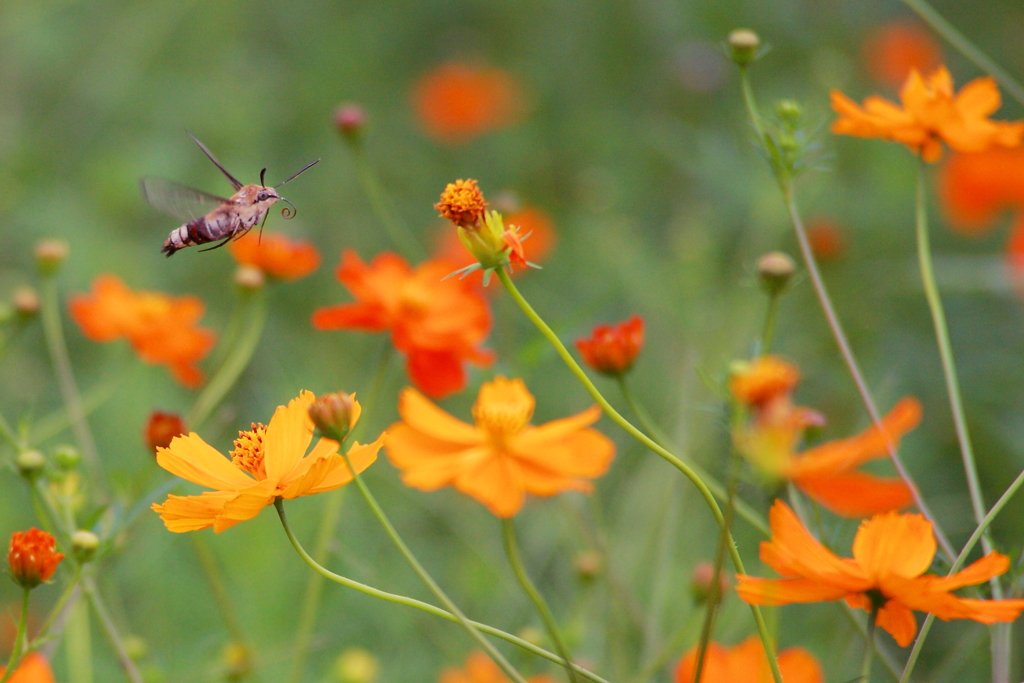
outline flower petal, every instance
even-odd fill
[[[489,454],[490,457],[481,458],[475,466],[470,468],[462,468],[455,481],[456,488],[484,505],[495,515],[502,518],[509,518],[515,515],[522,507],[525,497],[522,473],[512,458],[498,454]]]
[[[898,644],[902,647],[909,646],[917,630],[917,622],[912,611],[896,600],[889,600],[878,612],[876,619],[876,624],[891,634]]]
[[[383,433],[373,442],[364,446],[355,441],[348,451],[348,457],[353,467],[357,473],[361,473],[376,461],[379,450],[384,445],[387,434]],[[315,484],[304,494],[298,495],[309,495],[329,491],[340,487],[350,482],[353,478],[347,464],[342,457],[338,456],[340,463],[336,465],[332,465],[322,480]]]
[[[204,487],[216,490],[235,491],[252,485],[255,481],[245,474],[220,453],[203,441],[199,435],[193,432],[186,436],[175,437],[168,448],[159,448],[157,452],[157,463],[170,473]]]
[[[466,446],[483,444],[484,437],[474,426],[461,421],[441,409],[415,389],[407,387],[400,393],[398,409],[404,423],[409,427],[425,435],[444,442]]]
[[[877,513],[901,509],[910,505],[913,501],[913,496],[908,486],[899,478],[882,478],[859,472],[851,472],[829,476],[795,478],[794,483],[810,497],[837,515],[854,518],[863,518]]]
[[[777,659],[784,683],[824,683],[825,678],[820,664],[812,654],[803,648],[799,647],[793,647],[780,652]]]
[[[962,587],[979,584],[987,581],[993,577],[998,576],[1006,572],[1010,566],[1010,561],[1006,556],[996,552],[992,552],[962,570],[948,577],[935,577],[931,582],[930,589],[942,591],[951,591]]]
[[[584,411],[572,416],[551,421],[541,425],[527,427],[515,437],[515,446],[518,451],[527,452],[537,448],[543,448],[544,443],[554,441],[570,435],[598,421],[603,413],[599,406],[594,405]]]
[[[524,439],[519,434],[510,441],[509,450],[518,460],[535,468],[541,472],[549,472],[554,475],[563,476],[595,478],[604,475],[615,455],[615,446],[613,441],[595,429],[585,428],[570,435],[546,442],[533,438]],[[530,436],[531,429],[522,433]]]
[[[232,498],[226,501],[222,512],[214,521],[214,532],[219,533],[242,521],[253,518],[265,507],[271,504],[276,496],[276,491],[279,481],[269,478],[246,489],[240,491]]]
[[[936,543],[931,523],[920,514],[901,514],[894,511],[877,515],[861,523],[853,543],[853,556],[866,573],[878,583],[890,576],[909,578],[920,576],[929,568],[936,552]]]
[[[283,480],[301,460],[312,439],[314,426],[308,414],[308,410],[315,400],[315,395],[308,391],[302,391],[298,397],[290,401],[287,406],[282,406],[277,408],[267,427],[264,445],[264,462],[268,479]]]
[[[152,504],[152,509],[159,514],[168,530],[177,533],[200,530],[214,526],[215,521],[222,513],[227,502],[236,496],[235,492],[206,492],[198,496],[183,496],[169,495],[164,504]]]
[[[768,579],[739,574],[737,578],[738,582],[736,589],[740,598],[749,604],[762,605],[779,605],[836,600],[844,597],[848,593],[843,588],[806,579]]]
[[[413,346],[409,350],[407,360],[407,372],[414,385],[433,398],[440,399],[465,388],[467,381],[466,371],[463,365],[463,357],[458,351],[425,349]]]

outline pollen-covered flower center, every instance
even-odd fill
[[[230,453],[233,465],[251,474],[258,480],[266,480],[266,472],[264,458],[264,441],[266,430],[266,426],[260,423],[252,423],[250,431],[240,431],[238,438],[234,440],[234,448]]]
[[[506,445],[508,439],[523,430],[529,422],[532,415],[532,406],[529,402],[510,400],[497,402],[488,401],[486,405],[476,404],[473,409],[473,413],[477,426],[487,432],[492,442],[499,447]]]

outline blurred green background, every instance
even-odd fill
[[[831,216],[843,229],[847,248],[823,272],[882,409],[909,393],[922,399],[926,421],[903,442],[902,455],[955,544],[974,529],[930,321],[916,274],[912,226],[915,161],[902,147],[829,135],[828,89],[839,88],[856,98],[892,90],[870,81],[862,62],[862,43],[876,27],[909,14],[896,2],[648,0],[616,1],[260,2],[4,0],[0,5],[0,298],[36,281],[31,250],[40,237],[63,237],[72,250],[59,279],[64,295],[86,291],[97,274],[114,272],[133,288],[199,295],[207,304],[203,325],[222,333],[236,301],[229,251],[162,257],[159,248],[176,221],[156,215],[139,197],[138,177],[158,174],[221,195],[230,188],[183,132],[192,131],[244,182],[255,182],[263,165],[275,183],[315,157],[324,161],[287,188],[299,216],[287,223],[273,210],[267,229],[313,240],[325,259],[317,273],[301,281],[271,285],[269,322],[252,363],[202,436],[225,450],[236,430],[263,419],[302,389],[368,392],[386,336],[313,331],[309,316],[318,307],[350,299],[332,275],[342,248],[353,247],[365,259],[393,247],[356,180],[354,159],[331,125],[340,102],[358,102],[368,112],[365,151],[396,213],[428,242],[439,227],[432,205],[447,181],[473,176],[491,196],[508,189],[552,215],[559,243],[543,267],[517,279],[526,295],[566,341],[637,312],[648,321],[648,343],[631,379],[637,395],[690,456],[720,475],[729,449],[720,387],[730,361],[750,355],[766,305],[754,282],[753,263],[768,249],[797,250],[774,181],[751,145],[735,73],[718,44],[736,26],[755,28],[773,49],[752,71],[764,107],[783,97],[799,99],[822,150],[797,188],[808,217]],[[604,420],[599,425],[621,448],[591,500],[575,494],[529,502],[518,520],[528,565],[568,632],[577,655],[611,681],[626,681],[695,615],[688,579],[697,562],[713,558],[716,536],[711,517],[691,486]],[[947,231],[936,207],[934,245],[986,498],[993,502],[1023,466],[1024,307],[1002,270],[1005,227],[972,241]],[[225,681],[224,648],[229,639],[187,536],[171,534],[148,512],[120,536],[98,579],[121,630],[149,644],[142,664],[154,681]],[[429,494],[405,488],[384,458],[366,476],[412,548],[469,615],[512,632],[541,625],[514,582],[501,549],[499,524],[483,507],[450,490]],[[166,479],[141,440],[141,430],[151,409],[186,411],[196,395],[175,384],[163,367],[142,365],[123,343],[95,344],[65,317],[69,347],[83,393],[113,387],[89,419],[121,504],[127,506]],[[461,664],[472,645],[456,626],[328,584],[304,681],[331,681],[331,664],[344,648],[362,646],[382,660],[381,681],[434,681],[442,667]],[[310,572],[288,545],[272,510],[206,541],[222,566],[230,597],[258,656],[259,681],[286,680],[300,599]],[[451,59],[486,64],[510,71],[528,96],[520,122],[456,146],[425,136],[409,98],[418,77]],[[782,303],[776,349],[804,371],[798,400],[828,416],[827,439],[866,427],[867,420],[808,283],[802,279]],[[500,360],[442,406],[466,420],[478,385],[496,373],[523,377],[539,401],[535,423],[581,411],[591,401],[509,299],[497,291],[491,339]],[[347,492],[329,566],[372,585],[425,599],[429,597],[352,490]],[[61,403],[38,325],[6,338],[0,374],[0,412],[11,422],[50,415]],[[858,672],[862,645],[834,604],[780,609],[780,645],[804,645],[822,660],[829,681],[851,680]],[[1011,0],[965,4],[945,0],[936,7],[1013,73],[1024,73],[1024,7]],[[983,625],[938,623],[915,677],[934,682],[988,680],[988,640]],[[0,534],[36,524],[25,487],[9,467],[0,473]],[[395,396],[407,379],[396,361],[378,407],[363,416],[374,435],[396,418]],[[1016,558],[1021,553],[1024,499],[1019,499],[995,523],[997,544]],[[716,638],[731,645],[754,631],[748,611],[733,595],[727,600]],[[312,547],[324,496],[288,504],[299,538]],[[110,650],[93,624],[96,681],[122,680]],[[606,573],[590,581],[578,575],[573,558],[588,550],[606,551]],[[755,574],[757,533],[738,522],[740,549]],[[834,547],[846,555],[856,523],[831,521]],[[979,74],[945,46],[944,56],[959,83]],[[501,645],[526,673],[560,672]],[[34,595],[40,619],[60,590],[52,585]],[[745,483],[740,495],[765,510],[766,494]],[[0,581],[0,605],[15,605],[16,586]],[[74,439],[68,431],[38,445],[45,450]],[[57,650],[58,681],[69,680],[63,653]],[[999,116],[1018,119],[1024,112],[1011,101]],[[601,381],[614,403],[621,404],[612,382]],[[695,629],[671,661],[697,641]]]

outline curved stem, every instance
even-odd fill
[[[27,630],[28,612],[31,588],[23,588],[22,605],[16,633],[16,637],[8,663],[2,677],[0,677],[0,683],[4,683],[12,677],[21,661],[23,654],[23,648]]]
[[[503,285],[523,312],[552,345],[574,375],[609,418],[636,440],[661,457],[678,470],[694,484],[707,504],[720,528],[725,526],[725,519],[710,489],[691,467],[639,430],[614,409],[589,378],[554,332],[525,299],[513,283],[508,273],[500,268],[495,271]],[[754,620],[770,664],[774,683],[782,683],[774,648],[760,609],[755,605],[750,605]],[[731,559],[738,573],[745,573],[742,560],[730,533],[728,547]]]
[[[526,683],[525,679],[489,641],[485,639],[474,625],[454,603],[434,580],[416,558],[395,529],[357,471],[352,466],[349,456],[345,452],[344,457],[358,489],[396,547],[417,575],[434,595],[457,619],[473,640],[477,642],[494,662],[516,683]]]
[[[93,477],[94,483],[105,495],[108,484],[99,459],[94,439],[85,416],[85,412],[72,368],[64,336],[57,284],[54,275],[49,275],[42,278],[41,288],[42,292],[40,313],[46,345],[55,371],[65,407],[71,422],[73,432],[81,450],[83,458]]]
[[[974,531],[953,563],[947,575],[951,575],[960,570],[970,553],[981,539],[989,526],[1010,500],[1024,484],[1024,471],[1022,471],[997,501]],[[907,683],[911,674],[935,617],[929,613],[923,624],[908,658],[900,683]]]
[[[240,294],[239,307],[244,309],[243,316],[247,322],[245,329],[238,335],[236,344],[201,393],[186,418],[186,422],[191,430],[198,430],[235,384],[251,360],[262,334],[267,312],[265,287],[255,291],[243,290]]]
[[[419,260],[427,254],[420,241],[390,207],[378,177],[366,156],[361,144],[352,145],[357,169],[357,177],[375,215],[384,227],[393,246],[408,257]]]
[[[304,672],[306,656],[311,642],[321,601],[324,577],[314,572],[308,580],[304,594],[303,603],[293,647],[292,664],[288,680],[292,683],[300,683]],[[325,493],[327,500],[321,513],[321,521],[314,550],[314,557],[319,564],[326,562],[340,516],[342,502],[344,498],[344,488]],[[373,378],[370,393],[365,403],[364,414],[370,415],[374,414],[393,354],[393,346],[388,342],[385,346]],[[368,420],[364,419],[359,421],[346,440],[349,444],[354,442]]]
[[[391,593],[369,586],[330,571],[316,562],[302,546],[289,525],[283,504],[283,498],[275,500],[275,506],[287,537],[298,554],[309,567],[322,576],[327,579],[370,596],[394,603],[412,607],[455,623],[461,622],[454,614],[425,602],[404,596]],[[479,622],[469,621],[472,625],[480,631],[499,638],[550,661],[563,666],[571,666],[575,672],[595,683],[609,683],[605,679],[576,664],[572,664],[552,653],[504,631]]]
[[[924,0],[900,0],[908,7],[917,14],[926,23],[971,62],[981,70],[991,75],[1015,100],[1024,105],[1024,86],[1011,76],[939,14]]]
[[[524,591],[533,603],[544,622],[549,635],[560,657],[567,662],[571,661],[569,652],[559,631],[554,617],[540,592],[529,578],[521,559],[513,519],[502,519],[504,546],[511,566],[516,577]],[[577,683],[578,679],[572,667],[566,667],[568,678],[571,683]]]
[[[133,683],[144,683],[143,679],[131,658],[128,654],[121,637],[111,617],[99,595],[92,577],[83,578],[82,583],[83,590],[96,615],[101,627],[114,650],[120,665],[129,680]]]

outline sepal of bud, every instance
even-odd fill
[[[319,397],[309,408],[309,416],[323,437],[342,443],[346,438],[358,420],[361,412],[361,407],[355,399],[355,394],[350,394],[343,392],[334,392]]]
[[[46,466],[46,457],[38,450],[31,449],[20,452],[15,459],[15,464],[21,476],[30,481],[34,481],[42,475]]]
[[[34,252],[37,267],[41,274],[45,276],[51,275],[58,270],[68,255],[69,251],[69,247],[66,241],[60,239],[48,238],[39,241],[36,245]]]
[[[333,669],[333,680],[339,683],[374,683],[378,680],[380,672],[380,664],[378,659],[367,650],[357,647],[352,647],[344,650],[335,661]]]
[[[51,578],[65,555],[55,551],[56,539],[51,535],[34,527],[25,532],[16,532],[12,535],[9,547],[8,559],[11,576],[16,583],[26,589],[32,589]]]
[[[790,256],[780,251],[774,251],[763,255],[757,262],[757,271],[763,289],[770,296],[777,296],[785,290],[796,270],[796,264]]]
[[[64,444],[56,447],[52,453],[53,460],[60,469],[67,471],[75,470],[80,465],[82,458],[80,451],[75,446],[68,444]]]
[[[727,43],[729,56],[736,64],[742,67],[754,62],[760,55],[762,45],[759,37],[754,31],[747,29],[735,29],[728,35]]]
[[[72,551],[74,556],[79,563],[83,564],[89,562],[93,559],[100,544],[100,539],[96,534],[87,530],[78,530],[71,536]]]

